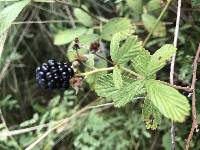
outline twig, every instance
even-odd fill
[[[5,120],[3,116],[2,110],[0,108],[0,117],[3,124],[7,131],[9,131],[8,127]],[[17,142],[12,136],[9,136],[10,138],[11,139],[18,150],[22,150],[22,149]]]
[[[55,23],[68,23],[71,21],[69,20],[45,20],[43,21],[23,21],[15,22],[11,23],[14,25],[23,24],[42,24]],[[74,22],[80,22],[75,20],[74,20]]]
[[[158,24],[165,13],[169,6],[172,0],[168,0],[167,3],[162,11],[159,16],[158,19],[157,19],[155,24],[153,28],[149,34],[148,34],[143,43],[144,47],[147,43],[147,41],[148,41],[155,30]]]
[[[25,133],[37,130],[39,128],[44,128],[48,127],[50,123],[46,123],[48,124],[44,124],[40,125],[27,128],[15,130],[12,130],[7,132],[3,131],[5,132],[0,132],[0,137],[3,137],[12,136]]]
[[[155,150],[157,145],[157,143],[159,139],[160,133],[158,131],[157,134],[155,136],[151,146],[149,150]]]
[[[115,104],[112,102],[110,103],[106,103],[92,106],[87,107],[90,109],[103,107],[108,106],[113,106]],[[134,102],[134,100],[140,99],[144,99],[146,97],[136,97],[135,99],[134,97],[132,101]]]
[[[114,69],[114,67],[111,67],[107,68],[102,68],[96,69],[92,71],[83,73],[77,74],[77,76],[87,76],[98,72],[109,71]]]
[[[57,129],[69,122],[70,120],[74,118],[79,116],[81,114],[88,110],[93,109],[93,107],[96,108],[93,106],[90,105],[95,101],[92,102],[83,108],[72,115],[71,117],[67,118],[64,119],[59,121],[54,127],[48,130],[34,142],[28,146],[25,150],[31,150],[46,137],[52,132]]]
[[[192,91],[191,87],[187,86],[187,87],[180,86],[172,84],[162,81],[159,82],[163,82],[161,83],[165,84],[174,88],[178,90],[183,90],[187,92],[192,92]]]
[[[115,64],[111,61],[101,56],[96,53],[93,54],[100,58],[104,60],[112,65],[113,65]]]
[[[198,61],[200,53],[200,44],[199,44],[196,54],[195,59],[194,57],[193,68],[193,73],[192,82],[191,89],[193,90],[192,95],[192,126],[190,132],[186,141],[186,143],[185,150],[189,150],[190,142],[192,138],[194,131],[196,130],[197,133],[198,131],[198,125],[196,115],[196,100],[195,91],[196,79],[197,81],[196,77],[196,73],[198,64]]]
[[[180,20],[181,6],[181,0],[178,0],[177,16],[176,20],[176,24],[174,36],[174,40],[173,44],[176,48],[177,46],[178,37],[179,31]],[[170,84],[173,85],[174,85],[174,69],[175,63],[176,53],[175,53],[172,58],[171,62],[170,71]],[[171,123],[171,132],[170,130],[171,136],[171,142],[172,150],[175,150],[176,149],[175,136],[175,125],[173,121]]]

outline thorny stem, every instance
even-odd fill
[[[193,134],[195,131],[195,129],[197,133],[198,131],[198,125],[196,115],[196,98],[195,93],[196,79],[197,81],[196,77],[196,73],[198,64],[198,60],[200,55],[200,44],[199,44],[196,54],[196,55],[194,59],[193,66],[193,70],[192,75],[193,73],[192,82],[191,88],[193,92],[192,93],[192,121],[193,119],[192,124],[192,126],[190,132],[186,141],[186,143],[185,150],[189,150],[190,142],[192,138]]]
[[[158,24],[165,13],[169,6],[172,0],[168,0],[167,3],[162,11],[159,16],[158,19],[157,19],[155,24],[152,30],[151,29],[151,33],[150,31],[149,33],[145,39],[143,43],[143,47],[144,46],[147,44],[147,40],[148,41],[155,30]]]

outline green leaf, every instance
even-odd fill
[[[118,66],[115,66],[114,70],[113,71],[113,81],[116,88],[119,89],[122,87],[123,83],[123,82],[120,69],[119,70]]]
[[[199,7],[200,5],[200,1],[198,0],[192,0],[191,3],[192,1],[192,6],[195,7]]]
[[[89,47],[91,43],[98,40],[99,36],[100,35],[95,34],[91,33],[93,34],[85,34],[80,36],[79,39],[80,43],[84,44],[84,46],[88,46]]]
[[[101,35],[104,40],[110,41],[112,37],[114,34],[119,32],[120,33],[123,35],[123,39],[124,39],[134,31],[134,26],[132,25],[130,20],[126,18],[116,18],[112,19],[103,26],[102,31],[102,35]]]
[[[86,13],[80,9],[79,8],[75,8],[74,10],[74,14],[78,21],[84,25],[88,27],[92,26],[93,24],[93,22],[91,16],[90,16]]]
[[[98,95],[102,97],[105,97],[109,99],[113,99],[117,94],[118,93],[118,89],[115,86],[113,82],[113,75],[111,74],[107,74],[102,76],[97,80],[97,81],[95,85],[95,90]]]
[[[142,111],[143,119],[146,125],[147,129],[154,129],[152,130],[156,129],[159,124],[160,124],[161,120],[161,115],[158,109],[152,104],[151,99],[150,101],[148,97],[146,97],[144,101],[144,105]]]
[[[110,49],[111,57],[115,58],[115,55],[116,57],[119,50],[120,43],[121,39],[121,34],[119,33],[115,33],[117,34],[114,34],[111,40],[110,47]]]
[[[170,60],[171,57],[175,54],[177,49],[173,45],[169,44],[167,44],[163,46],[159,49],[152,55],[148,65],[147,72],[148,72],[148,76],[152,76],[151,75],[156,73],[158,71],[165,66],[166,62]]]
[[[143,49],[142,46],[142,42],[139,42],[137,36],[130,36],[132,37],[128,37],[128,38],[125,42],[120,48],[114,50],[117,52],[112,52],[112,53],[111,57],[113,61],[117,64],[124,64],[131,60],[135,57],[141,53],[139,52]]]
[[[152,12],[156,12],[154,13],[156,14],[160,12],[161,5],[159,4],[161,3],[160,0],[151,0],[147,3],[146,7],[148,11],[152,13]]]
[[[142,14],[143,7],[142,0],[126,0],[128,7],[131,8],[134,13],[134,15],[138,15]]]
[[[0,35],[6,31],[11,25],[12,23],[20,13],[25,6],[29,4],[28,3],[31,1],[29,0],[21,0],[21,1],[13,3],[13,4],[8,6],[1,11],[0,14]]]
[[[117,94],[117,98],[116,96],[113,100],[114,102],[114,106],[117,107],[122,107],[126,105],[127,103],[132,101],[134,97],[140,95],[140,93],[143,89],[144,84],[143,80],[140,80],[136,81],[128,81],[131,82],[121,88]]]
[[[133,63],[133,67],[137,73],[143,76],[146,76],[147,72],[147,67],[150,60],[150,56],[151,57],[149,52],[147,50],[143,49],[139,52],[141,53],[135,57],[131,59]]]
[[[146,14],[146,13],[142,15],[142,19],[145,29],[149,32],[151,32],[153,29],[155,25],[157,19],[153,16],[149,14]],[[158,37],[162,37],[166,36],[166,29],[165,25],[161,22],[159,22],[156,28],[152,34],[154,35],[152,36]]]
[[[152,80],[146,80],[146,82],[145,84],[148,96],[149,97],[151,101],[165,117],[172,119],[174,121],[183,122],[186,116],[189,114],[190,106],[186,97],[178,92],[177,90],[162,83],[160,81],[151,79]]]
[[[165,150],[171,150],[171,139],[170,134],[171,133],[167,132],[163,135],[162,140],[162,145],[164,149]]]
[[[62,45],[67,44],[74,40],[75,38],[80,36],[87,32],[87,29],[82,27],[77,27],[79,28],[72,29],[68,29],[60,31],[57,31],[59,32],[55,35],[54,40],[54,44],[57,45]]]
[[[97,81],[95,86],[95,90],[98,95],[102,97],[104,97],[108,99],[112,99],[115,107],[120,107],[125,106],[128,102],[132,101],[134,97],[139,95],[143,93],[144,92],[143,88],[144,84],[142,80],[137,81],[132,79],[130,79],[124,76],[122,76],[123,82],[123,86],[119,89],[116,87],[115,87],[112,76],[114,75],[110,74],[106,74],[108,75],[101,76]]]

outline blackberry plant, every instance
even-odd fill
[[[86,76],[86,78],[90,78],[94,74],[101,72],[108,72],[107,74],[103,74],[96,80],[94,88],[96,92],[99,96],[113,101],[115,107],[122,107],[131,102],[139,97],[144,97],[145,101],[143,107],[143,119],[147,126],[147,128],[156,129],[161,120],[161,114],[168,118],[180,122],[184,122],[185,118],[189,113],[190,108],[189,103],[186,97],[179,92],[176,88],[171,86],[167,83],[163,81],[156,80],[156,73],[161,69],[162,69],[175,53],[177,49],[173,45],[169,44],[164,45],[159,49],[152,55],[146,50],[144,48],[142,44],[143,43],[138,40],[137,36],[127,35],[127,39],[124,41],[124,32],[114,33],[111,40],[110,49],[110,53],[112,61],[113,66],[104,68],[95,68],[91,71],[79,74],[78,75],[82,76]]]

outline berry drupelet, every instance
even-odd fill
[[[62,88],[66,89],[69,88],[70,84],[69,80],[74,76],[74,72],[73,68],[71,68],[67,63],[63,63],[52,59],[50,61],[49,59],[47,63],[43,63],[41,66],[37,67],[36,72],[36,79],[38,84],[41,88],[50,89],[57,89]]]

